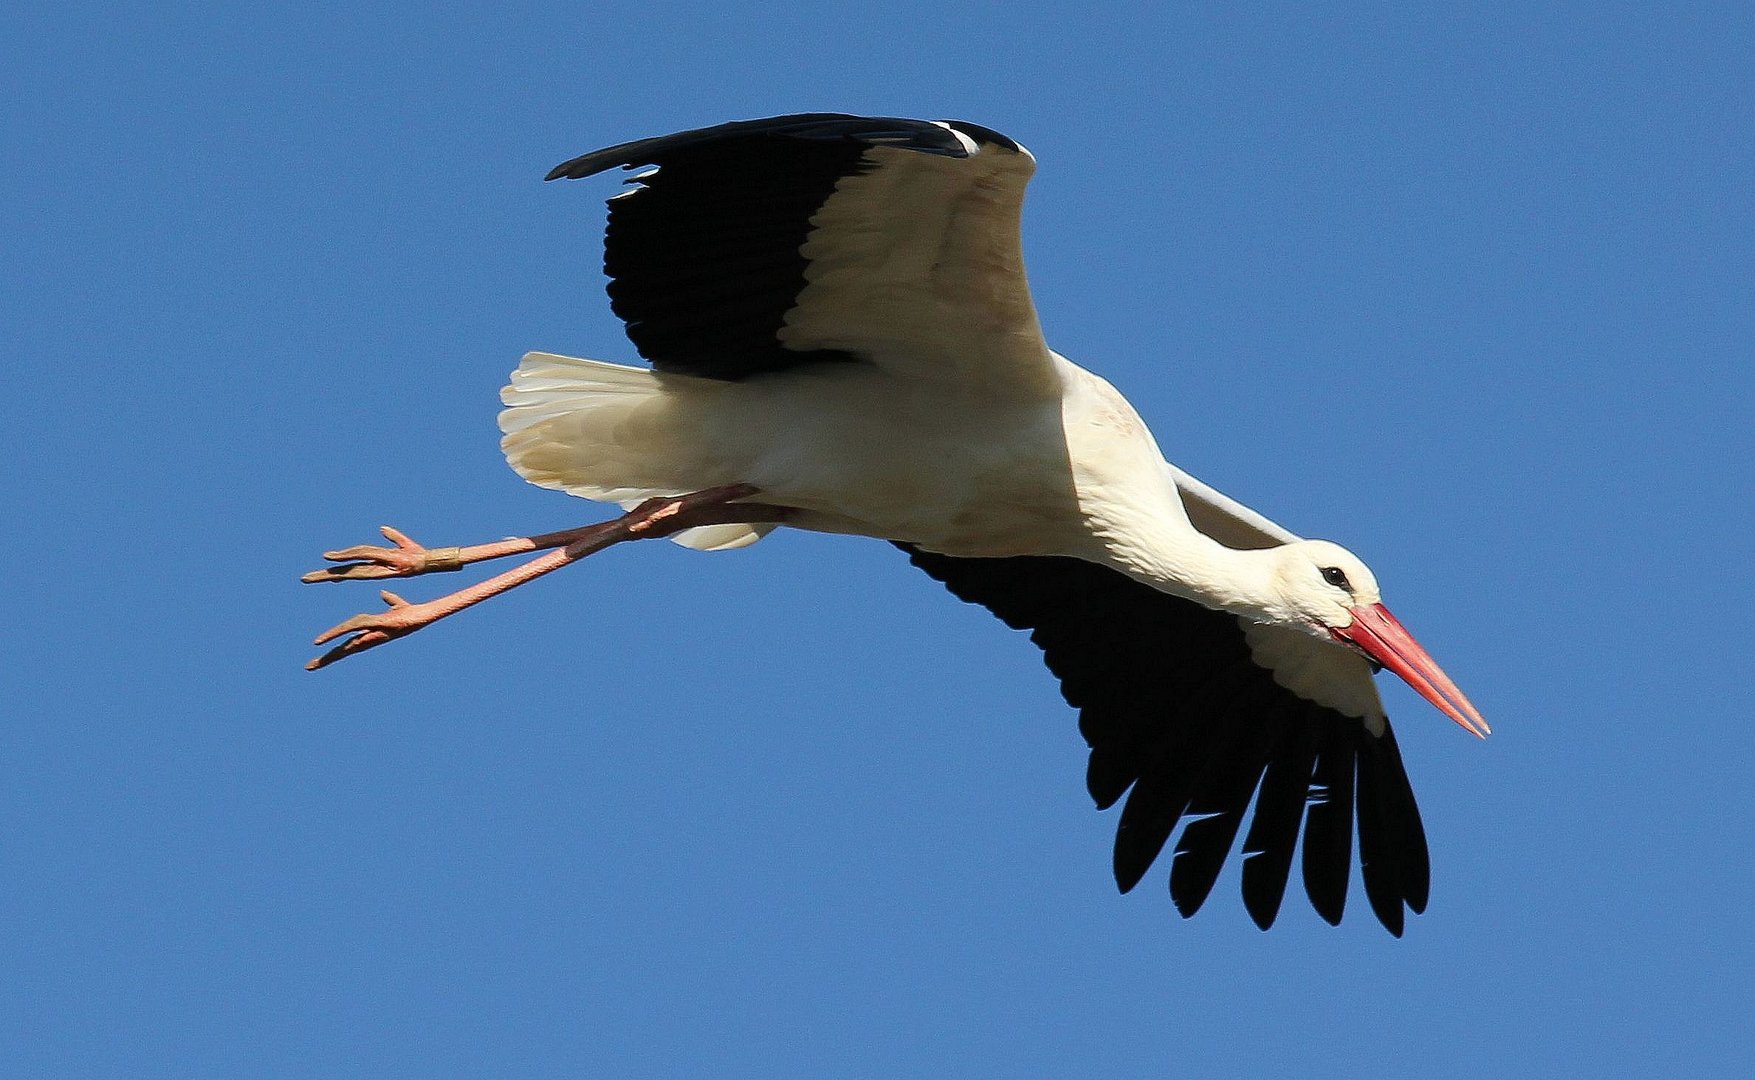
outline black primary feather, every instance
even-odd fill
[[[1253,660],[1239,618],[1159,591],[1106,567],[1062,557],[956,558],[899,544],[913,562],[961,599],[985,606],[1014,629],[1029,630],[1069,703],[1080,710],[1080,729],[1091,749],[1087,786],[1100,809],[1127,796],[1118,825],[1114,856],[1116,880],[1124,892],[1139,882],[1185,817],[1170,873],[1170,892],[1179,911],[1190,916],[1204,903],[1255,801],[1243,848],[1242,893],[1251,918],[1265,931],[1276,920],[1303,829],[1303,881],[1314,908],[1325,920],[1336,924],[1344,912],[1357,807],[1365,881],[1375,915],[1394,934],[1402,933],[1402,904],[1418,913],[1426,906],[1429,872],[1426,842],[1402,761],[1390,730],[1374,736],[1362,722],[1296,696]]]

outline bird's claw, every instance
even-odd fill
[[[301,582],[312,583],[406,577],[462,569],[458,548],[428,549],[393,527],[385,525],[379,530],[395,547],[360,545],[323,553],[324,558],[344,565],[311,571],[301,576]]]
[[[307,663],[306,670],[315,671],[339,660],[407,635],[433,622],[444,613],[435,609],[430,603],[414,604],[387,590],[379,594],[390,610],[374,614],[369,613],[357,615],[327,630],[313,641],[318,646],[351,634],[334,648]]]

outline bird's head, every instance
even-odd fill
[[[1273,570],[1274,587],[1288,614],[1309,632],[1327,638],[1334,628],[1347,627],[1353,620],[1354,608],[1378,603],[1381,599],[1376,577],[1359,558],[1337,544],[1320,540],[1305,540],[1271,549],[1276,561]]]
[[[1360,653],[1380,667],[1389,669],[1466,730],[1483,737],[1491,731],[1475,707],[1414,638],[1382,604],[1378,583],[1369,568],[1351,552],[1331,542],[1310,539],[1274,548],[1274,588],[1282,609],[1277,614],[1317,637],[1339,641]]]

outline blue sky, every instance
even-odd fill
[[[509,5],[476,15],[369,5],[66,5],[0,14],[6,167],[0,174],[7,528],[5,714],[0,733],[0,1035],[17,1076],[1393,1076],[1741,1074],[1752,985],[1749,628],[1755,126],[1746,5],[1365,5],[1317,16],[1296,5],[754,5]],[[601,292],[598,240],[609,182],[542,185],[550,165],[600,145],[728,119],[814,109],[969,118],[1017,137],[1041,160],[1026,216],[1026,253],[1049,340],[1129,393],[1174,461],[1307,535],[1338,539],[1372,562],[1391,604],[1495,723],[1491,741],[1473,741],[1399,685],[1385,687],[1434,848],[1433,905],[1397,942],[1374,925],[1358,888],[1338,930],[1293,896],[1271,934],[1248,923],[1232,865],[1197,919],[1175,916],[1160,871],[1120,898],[1107,869],[1114,819],[1083,794],[1084,744],[1032,646],[871,542],[788,534],[727,556],[635,544],[318,676],[301,671],[314,632],[373,604],[370,588],[297,585],[322,548],[371,540],[382,521],[439,545],[576,525],[597,509],[521,483],[498,455],[495,391],[525,349],[630,358]]]

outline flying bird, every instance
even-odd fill
[[[1300,844],[1303,886],[1320,917],[1338,924],[1348,891],[1355,823],[1365,896],[1391,934],[1428,904],[1430,860],[1421,818],[1372,674],[1386,667],[1468,731],[1488,733],[1480,713],[1382,603],[1376,578],[1357,557],[1331,542],[1303,539],[1169,464],[1135,409],[1109,383],[1052,351],[1044,341],[1024,272],[1019,216],[1035,159],[1014,140],[976,124],[815,113],[730,123],[607,147],[556,166],[548,180],[643,167],[610,202],[604,263],[611,305],[649,369],[541,353],[526,354],[503,393],[502,447],[512,468],[532,484],[622,506],[623,516],[583,528],[464,547],[428,548],[385,526],[389,546],[363,545],[324,554],[337,565],[305,575],[306,582],[409,577],[521,553],[544,552],[515,569],[437,600],[414,604],[386,591],[387,610],[350,619],[320,635],[314,669],[385,643],[617,542],[662,536],[699,551],[744,547],[780,526],[888,540],[959,599],[984,606],[1039,645],[1090,747],[1087,787],[1100,810],[1123,800],[1112,863],[1121,890],[1134,888],[1183,822],[1169,870],[1169,892],[1184,917],[1201,908],[1243,826],[1242,899],[1260,928],[1275,922]]]

